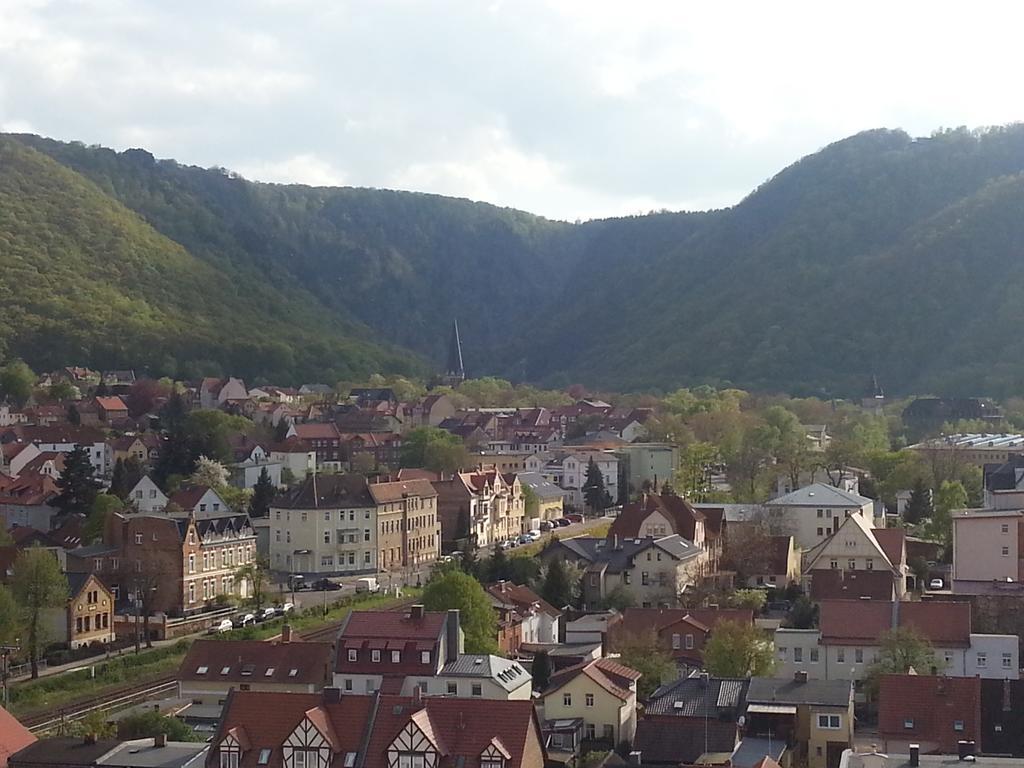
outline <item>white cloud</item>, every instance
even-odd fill
[[[475,198],[565,218],[731,203],[788,163],[850,133],[884,125],[923,135],[940,126],[997,124],[1024,118],[1024,94],[1018,86],[1017,39],[1024,7],[950,2],[862,3],[855,9],[834,4],[735,2],[700,4],[661,0],[632,5],[602,0],[520,0],[509,2],[382,0],[177,2],[110,0],[76,3],[0,0],[0,126],[26,126],[56,138],[147,149],[182,162],[230,167],[249,177],[275,181],[405,187]]]

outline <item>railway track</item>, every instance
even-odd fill
[[[173,693],[177,691],[177,676],[172,674],[134,684],[126,685],[102,695],[76,701],[58,708],[29,714],[19,718],[23,725],[34,733],[41,733],[66,726],[82,719],[94,712],[107,712]],[[310,641],[333,640],[341,625],[340,620],[323,626],[299,632],[298,636],[301,640]],[[385,609],[389,611],[402,611],[416,602],[412,598],[403,600]],[[269,642],[280,639],[279,634],[265,640]]]

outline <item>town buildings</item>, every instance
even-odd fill
[[[821,483],[814,483],[791,493],[766,502],[767,521],[773,534],[788,534],[794,536],[798,545],[803,549],[811,549],[837,532],[845,519],[853,515],[860,516],[869,528],[884,528],[884,520],[879,516],[876,520],[874,500]]]
[[[47,609],[48,641],[64,644],[72,650],[95,643],[106,645],[114,640],[114,598],[112,592],[96,575],[87,573],[68,573],[67,577],[69,592],[65,605],[59,608]]]
[[[1020,509],[973,509],[957,511],[952,515],[953,551],[952,590],[957,593],[968,594],[997,593],[1002,590],[1017,589],[1024,578],[1024,515]]]
[[[589,741],[600,740],[609,750],[624,742],[632,742],[637,727],[636,686],[640,673],[613,660],[602,658],[563,669],[552,676],[548,688],[542,693],[541,702],[545,719],[554,721],[581,718],[584,724],[584,738]]]
[[[441,525],[442,549],[457,549],[457,543],[471,537],[478,547],[487,548],[496,543],[516,537],[524,531],[525,505],[521,484],[517,476],[505,476],[493,468],[455,474],[432,483],[438,495],[437,507]]]

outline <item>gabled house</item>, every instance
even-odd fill
[[[128,501],[137,511],[147,514],[163,512],[169,502],[168,498],[150,477],[146,475],[141,478],[129,492]]]
[[[125,402],[117,395],[111,396],[98,396],[94,398],[100,422],[108,425],[112,425],[125,422],[129,417],[129,411]]]
[[[664,536],[620,540],[588,537],[578,537],[555,542],[541,553],[540,558],[546,562],[556,558],[574,562],[584,568],[583,585],[584,608],[601,609],[610,593],[619,588],[632,595],[634,602],[644,607],[673,607],[681,593],[702,581],[708,572],[706,551],[676,534]]]
[[[617,535],[621,540],[649,537],[658,537],[676,534],[702,548],[707,552],[707,568],[709,573],[717,570],[722,549],[721,524],[722,518],[696,509],[680,496],[668,494],[643,493],[638,501],[624,505],[622,511],[612,523],[608,535],[611,540]],[[709,517],[715,518],[709,523]]]
[[[486,587],[487,592],[499,616],[499,621],[514,621],[518,626],[517,635],[520,643],[540,644],[559,643],[562,612],[545,601],[527,586],[517,585],[507,581],[500,581]],[[513,654],[518,650],[518,646],[501,649],[507,654]]]
[[[31,474],[24,472],[16,478],[0,475],[0,527],[7,529],[16,526],[30,527],[45,531],[51,529],[51,523],[58,510],[52,505],[59,492],[54,478],[44,474]]]
[[[582,718],[584,722],[584,739],[593,742],[599,740],[609,749],[614,749],[623,742],[632,742],[637,728],[636,685],[641,673],[610,659],[598,659],[564,669],[552,675],[548,688],[542,693],[541,700],[545,720],[561,720]]]
[[[885,675],[880,678],[878,698],[878,727],[883,750],[888,752],[907,753],[911,743],[918,745],[922,754],[956,754],[961,741],[982,742],[981,696],[981,679],[974,677],[952,677],[909,674],[905,675]]]
[[[617,641],[630,637],[653,636],[655,643],[672,658],[680,669],[700,669],[703,662],[703,650],[717,626],[723,622],[753,625],[754,621],[753,611],[749,609],[717,608],[640,608],[630,607],[623,610],[620,620],[611,624],[608,631],[610,643],[614,646]]]
[[[302,693],[315,693],[330,685],[332,646],[330,642],[294,642],[290,626],[284,625],[280,641],[197,639],[192,643],[177,672],[179,697],[201,705],[223,705],[230,690]]]
[[[793,535],[801,548],[811,549],[836,533],[847,518],[855,515],[861,517],[868,528],[884,527],[884,520],[875,518],[874,500],[822,483],[815,483],[764,503],[772,533]]]
[[[30,424],[11,427],[0,432],[0,443],[31,443],[43,452],[52,452],[69,453],[79,445],[88,451],[89,458],[99,476],[107,476],[112,468],[112,454],[102,431],[91,427],[59,423],[51,426],[39,426]]]
[[[644,716],[639,722],[632,748],[641,753],[642,764],[675,768],[680,765],[696,765],[699,757],[707,753],[732,754],[740,740],[740,722],[746,707],[745,694],[750,680],[711,677],[706,674],[697,674],[660,686],[645,704]]]
[[[472,537],[478,547],[487,548],[498,542],[518,536],[522,532],[525,513],[525,502],[520,481],[516,477],[510,482],[496,469],[482,469],[471,472],[462,472],[433,483],[438,495],[438,514],[441,524],[442,547],[455,548],[456,542]]]
[[[28,443],[14,443],[0,444],[0,473],[13,477],[17,477],[26,465],[42,453],[35,445]]]
[[[24,749],[37,741],[37,737],[26,728],[5,709],[0,705],[0,768],[7,768],[9,757],[14,754]]]
[[[193,515],[199,518],[220,516],[231,512],[230,506],[210,487],[203,485],[189,485],[178,490],[169,497],[166,505],[174,505],[181,511],[175,513],[182,515]]]
[[[907,561],[905,538],[905,531],[901,529],[872,528],[863,515],[853,515],[844,519],[836,532],[806,553],[803,569],[805,589],[816,599],[840,598],[846,595],[854,599],[864,596],[885,600],[902,599],[907,595],[910,571]],[[861,581],[882,584],[881,592],[876,589],[858,594],[858,588],[853,583],[858,575],[864,577]],[[837,572],[843,575],[841,580],[852,593],[836,592],[835,581],[836,574],[822,572]],[[820,579],[827,583],[828,588],[815,590],[815,582]]]
[[[218,409],[233,401],[241,401],[248,400],[248,392],[243,380],[232,377],[226,378],[205,378],[201,380],[198,390],[199,400],[199,407],[203,409]]]
[[[293,423],[289,431],[289,437],[294,436],[307,451],[315,452],[318,467],[340,467],[343,459],[341,451],[341,435],[337,426],[332,423]]]
[[[234,691],[229,696],[217,734],[213,738],[206,768],[447,768],[544,768],[546,756],[539,723],[531,701],[474,700],[442,697],[348,696],[332,687],[319,694],[307,694]]]
[[[59,608],[47,609],[46,615],[49,632],[48,639],[64,644],[73,649],[97,643],[105,645],[114,640],[114,596],[108,587],[94,574],[82,573],[68,573],[69,594],[65,605]]]

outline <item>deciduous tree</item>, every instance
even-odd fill
[[[729,677],[766,676],[770,674],[774,666],[774,654],[772,645],[761,630],[750,624],[728,621],[724,621],[717,624],[704,649],[704,665],[708,672],[717,677]]]
[[[13,593],[22,610],[25,635],[22,639],[22,648],[27,651],[33,680],[38,677],[38,662],[47,643],[47,627],[44,615],[47,610],[63,607],[68,596],[68,584],[53,553],[39,547],[20,552],[14,563],[11,583]]]
[[[467,574],[456,571],[449,571],[429,582],[424,590],[423,601],[425,608],[430,611],[443,611],[457,608],[460,612],[460,622],[465,635],[465,649],[467,653],[495,653],[497,649],[497,619],[489,598],[479,581]]]

